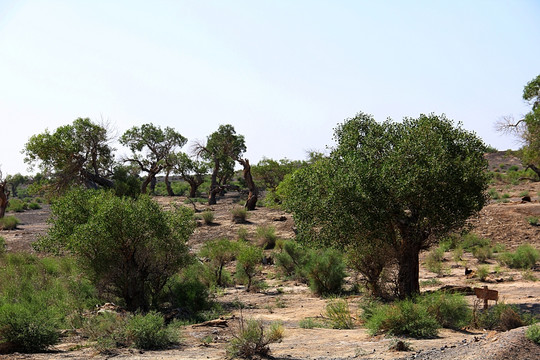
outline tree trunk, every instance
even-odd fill
[[[189,197],[192,198],[196,197],[196,193],[198,186],[195,182],[191,182],[189,183],[190,187],[190,192]]]
[[[218,160],[216,158],[214,161],[214,168],[211,177],[211,185],[208,196],[208,205],[214,205],[218,202],[216,200],[216,196],[220,191],[220,187],[218,186],[217,179],[217,173],[218,175],[220,165]]]
[[[411,244],[410,239],[403,239],[398,254],[398,264],[399,268],[398,273],[398,287],[399,297],[403,299],[411,296],[420,292],[419,281],[419,257],[420,247],[415,244]]]
[[[239,159],[240,164],[242,164],[244,168],[243,171],[243,175],[249,190],[248,198],[244,207],[248,210],[255,210],[256,205],[258,198],[258,190],[253,180],[251,173],[251,167],[248,159]]]
[[[167,169],[165,177],[165,183],[168,195],[172,197],[172,196],[176,196],[175,195],[172,189],[171,184],[169,180],[169,175],[171,170],[169,169]]]
[[[114,186],[114,182],[110,180],[100,176],[92,173],[82,168],[81,173],[88,181],[89,181],[106,188],[113,188]]]
[[[152,195],[155,195],[155,188],[157,184],[157,180],[155,174],[151,179],[150,186],[150,190]]]
[[[5,216],[5,212],[7,207],[9,203],[9,200],[8,200],[10,192],[7,189],[6,179],[2,181],[0,181],[0,218],[2,218]]]

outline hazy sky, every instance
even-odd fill
[[[303,159],[306,151],[332,145],[333,127],[360,111],[373,114],[379,122],[388,117],[398,120],[405,116],[417,117],[421,113],[444,113],[499,149],[518,148],[514,139],[499,135],[492,126],[501,116],[511,114],[518,117],[530,108],[521,98],[524,85],[540,73],[540,0],[487,1],[320,1],[312,0],[234,1],[156,1],[0,0],[0,164],[4,173],[27,172],[21,151],[31,135],[69,123],[78,117],[89,117],[96,121],[109,120],[119,135],[132,126],[151,122],[157,125],[173,127],[190,140],[204,139],[221,124],[231,124],[246,138],[248,158],[255,164],[261,157]]]

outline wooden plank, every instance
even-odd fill
[[[482,288],[474,288],[475,293],[477,297],[477,298],[481,299],[488,300],[498,301],[498,291],[494,290],[491,290],[486,287]]]

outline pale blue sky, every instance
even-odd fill
[[[0,164],[4,173],[27,172],[21,151],[30,136],[71,122],[78,117],[109,120],[119,135],[132,126],[150,122],[175,128],[190,140],[203,139],[221,124],[231,124],[246,137],[248,158],[255,164],[261,157],[303,159],[306,151],[332,145],[333,127],[360,111],[372,114],[381,121],[388,117],[398,120],[405,116],[417,117],[421,113],[445,113],[498,149],[517,148],[516,140],[496,133],[492,124],[502,116],[511,114],[518,117],[529,109],[521,99],[523,86],[540,73],[540,1],[464,1],[296,1],[292,0],[256,1],[154,1],[0,0]]]

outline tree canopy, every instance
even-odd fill
[[[485,171],[487,163],[483,156],[486,147],[475,134],[465,131],[443,115],[422,115],[417,119],[405,118],[401,124],[388,120],[378,124],[371,115],[360,113],[336,127],[334,136],[337,145],[328,157],[324,157],[309,166],[300,169],[285,179],[279,189],[286,208],[292,211],[298,228],[298,238],[306,243],[345,248],[378,242],[390,245],[395,251],[399,268],[398,284],[400,296],[408,296],[418,292],[419,252],[434,243],[444,235],[463,226],[468,218],[478,212],[485,205],[488,176]]]
[[[113,150],[109,144],[110,140],[106,127],[93,123],[89,118],[78,118],[70,125],[61,126],[51,133],[47,130],[41,134],[33,135],[25,146],[24,151],[26,155],[25,161],[32,166],[37,164],[44,175],[51,178],[52,191],[61,193],[73,185],[82,184],[90,188],[103,187],[112,187],[113,183],[108,178],[111,172],[114,159]]]
[[[132,157],[126,158],[125,161],[132,162],[138,164],[141,170],[148,173],[146,178],[141,185],[141,192],[146,193],[148,184],[154,179],[156,175],[166,167],[166,161],[171,154],[178,148],[183,147],[188,140],[175,130],[169,127],[162,129],[158,126],[151,124],[144,124],[139,127],[135,126],[125,132],[120,139],[120,143],[128,147],[132,152]]]

